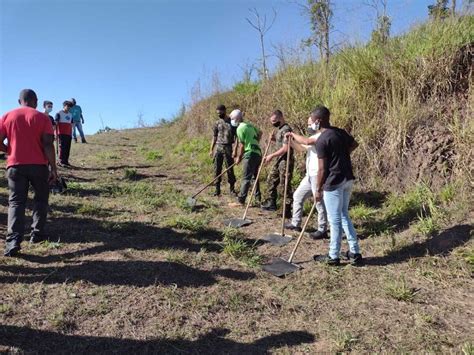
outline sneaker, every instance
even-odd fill
[[[290,222],[291,223],[286,223],[284,226],[285,229],[293,231],[301,232],[301,227],[295,226]]]
[[[45,236],[36,233],[32,233],[29,242],[32,244],[40,243],[41,242],[45,240],[46,240]]]
[[[11,257],[16,256],[21,249],[20,244],[21,243],[17,240],[13,240],[6,242],[5,246],[4,255],[4,256]]]
[[[261,205],[261,209],[268,211],[276,211],[277,209],[276,203],[273,201],[269,200],[267,201]]]
[[[87,144],[87,142],[84,138],[81,142],[81,143],[86,144]]]
[[[317,230],[316,232],[310,233],[309,232],[309,237],[315,240],[323,239],[327,239],[328,237],[328,232],[326,231],[322,232],[324,231]]]
[[[339,266],[340,264],[340,260],[339,258],[333,259],[328,256],[330,255],[314,255],[313,257],[314,261],[321,263],[323,263],[330,266]]]
[[[351,265],[356,266],[362,266],[364,263],[362,256],[360,253],[353,253],[349,251],[347,251],[344,256],[347,260],[349,260]]]

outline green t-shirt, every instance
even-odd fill
[[[244,158],[248,158],[252,152],[261,156],[261,151],[258,140],[258,136],[259,132],[258,129],[249,123],[245,122],[241,122],[237,129],[237,136],[239,140],[244,146]]]

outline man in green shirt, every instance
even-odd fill
[[[259,143],[262,133],[259,129],[255,127],[251,124],[243,121],[243,116],[241,110],[233,110],[230,115],[232,125],[237,127],[237,133],[239,148],[237,149],[236,164],[239,164],[243,159],[243,173],[240,191],[238,198],[239,204],[244,204],[250,187],[252,178],[256,179],[259,167],[262,160],[262,154]],[[259,201],[261,200],[261,196],[259,184],[257,180],[256,183],[255,197]]]

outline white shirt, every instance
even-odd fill
[[[307,149],[306,162],[306,174],[309,176],[313,177],[317,176],[318,172],[318,159],[316,151],[315,144],[311,144]],[[321,132],[309,137],[317,140],[321,134]]]

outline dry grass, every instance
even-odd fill
[[[430,237],[417,232],[417,213],[411,213],[421,192],[396,197],[386,193],[360,192],[354,195],[356,206],[353,212],[360,230],[368,230],[388,219],[401,216],[408,218],[400,227],[371,234],[360,242],[368,264],[360,269],[349,266],[331,268],[315,264],[310,257],[327,250],[327,241],[304,239],[295,259],[304,269],[282,280],[261,272],[259,264],[274,256],[288,256],[294,243],[281,248],[268,245],[255,245],[254,241],[280,224],[277,216],[251,208],[248,215],[255,223],[241,230],[224,229],[220,223],[224,217],[241,215],[241,209],[228,209],[229,195],[216,199],[205,192],[199,199],[201,207],[194,211],[182,209],[182,201],[196,190],[196,176],[189,171],[192,166],[202,172],[201,179],[208,180],[209,167],[199,154],[190,163],[188,153],[168,150],[176,127],[106,133],[88,138],[89,145],[73,145],[72,161],[76,168],[61,171],[69,180],[70,192],[51,197],[52,217],[48,224],[51,241],[37,245],[24,244],[21,258],[0,258],[0,298],[0,350],[28,352],[104,352],[229,353],[408,352],[465,352],[472,348],[472,265],[473,243],[470,239],[472,217],[466,220],[465,211],[455,209],[449,189],[443,192],[437,203],[450,213],[449,221],[440,220],[440,230]],[[159,159],[149,160],[146,154],[137,153],[137,145],[147,143],[150,151],[167,152]],[[0,217],[6,222],[6,189],[2,187]],[[134,169],[140,181],[124,179],[124,169]],[[119,160],[110,156],[128,157]]]

